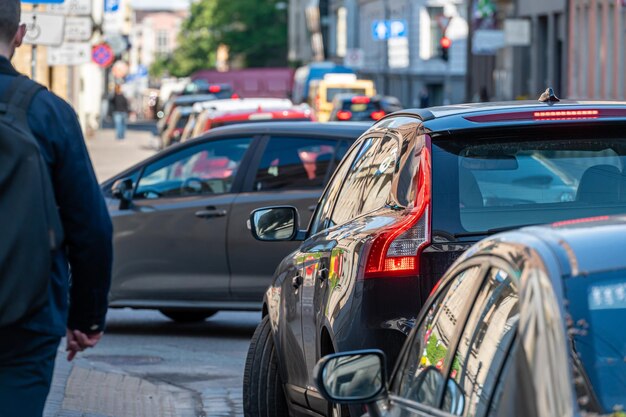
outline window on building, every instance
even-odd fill
[[[169,32],[165,30],[159,30],[156,34],[156,50],[157,54],[162,55],[166,55],[170,52],[169,43]]]

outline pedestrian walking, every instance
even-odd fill
[[[67,103],[35,82],[19,74],[10,63],[16,48],[20,46],[26,33],[26,26],[20,23],[20,0],[0,0],[0,273],[0,417],[41,417],[51,382],[57,350],[62,336],[66,336],[67,359],[72,360],[78,352],[95,346],[101,338],[107,309],[107,297],[110,285],[112,250],[112,228],[109,216],[89,158],[76,114]]]
[[[129,111],[129,105],[127,99],[122,92],[120,84],[116,84],[115,88],[115,92],[111,100],[111,106],[115,128],[116,130],[116,135],[118,140],[123,140],[125,137],[127,119]]]

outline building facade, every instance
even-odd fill
[[[569,0],[568,15],[569,28],[567,33],[570,40],[566,68],[564,68],[568,78],[567,89],[569,98],[578,99],[613,99],[622,100],[626,99],[626,0]]]

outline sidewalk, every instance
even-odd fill
[[[67,362],[63,339],[59,348],[52,385],[44,413],[44,417],[188,417],[195,416],[195,400],[189,392],[168,384],[156,384],[140,378],[122,373],[119,369],[106,368],[79,355],[73,362]],[[151,133],[139,131],[128,131],[126,139],[122,141],[115,140],[114,130],[101,130],[92,138],[86,141],[98,180],[103,181],[157,152],[151,146],[153,138]]]
[[[87,145],[96,173],[99,182],[106,180],[118,173],[140,161],[156,153],[154,146],[155,137],[150,133],[145,131],[128,130],[125,140],[119,141],[115,139],[115,131],[111,129],[106,129],[97,131],[93,138],[86,140]]]

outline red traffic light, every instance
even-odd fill
[[[448,49],[451,45],[452,42],[451,41],[448,37],[444,36],[440,38],[440,46],[444,49]]]

